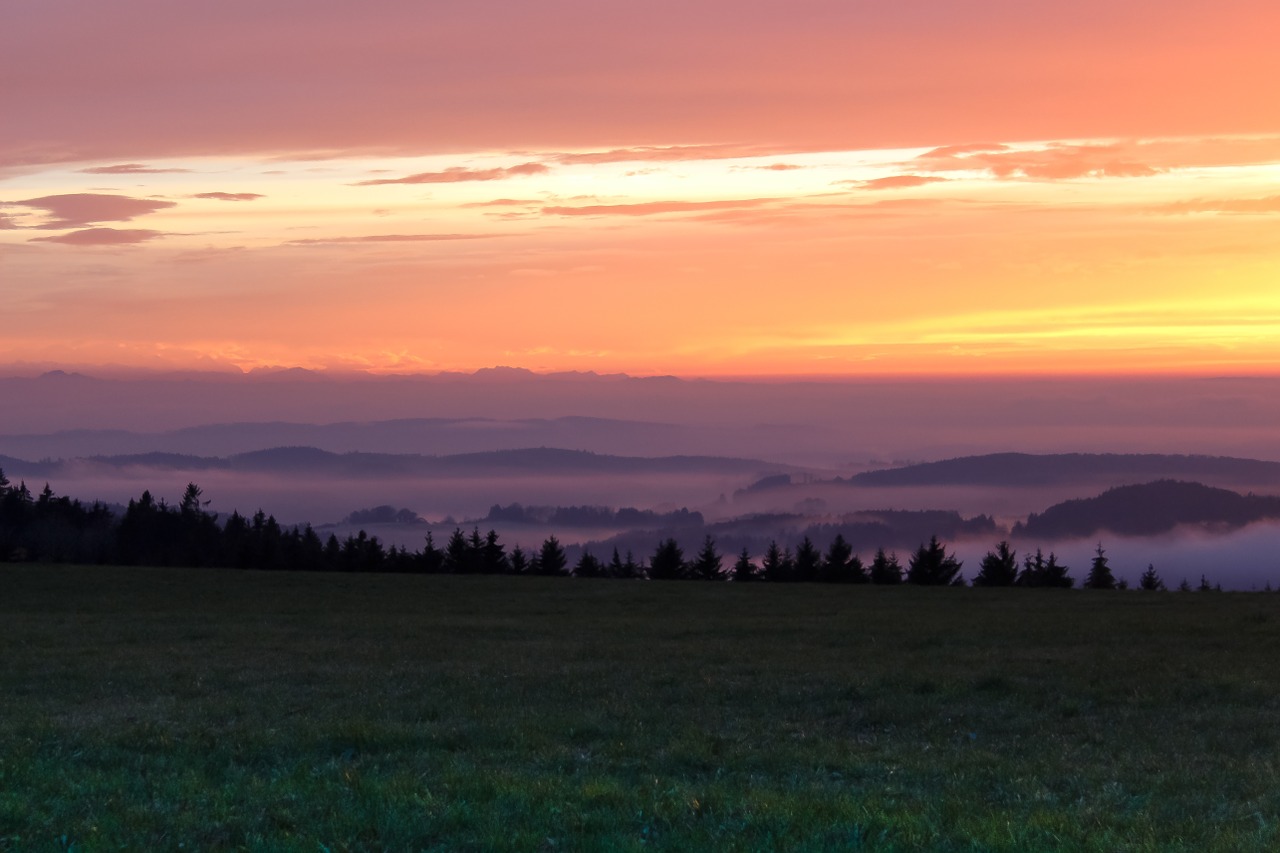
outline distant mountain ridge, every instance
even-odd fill
[[[684,473],[688,472],[753,476],[766,472],[795,469],[759,460],[731,457],[681,455],[652,457],[620,456],[546,447],[444,455],[368,453],[362,452],[336,453],[308,446],[280,447],[218,457],[159,452],[32,462],[11,457],[0,457],[0,466],[15,476],[50,476],[70,466],[95,466],[105,468],[150,467],[196,471],[211,470],[305,474],[320,474],[343,477],[361,477],[536,473],[545,475],[594,473],[601,474]]]
[[[1051,506],[1041,513],[1032,513],[1025,522],[1015,524],[1012,533],[1015,537],[1076,538],[1107,532],[1119,535],[1146,536],[1169,532],[1180,526],[1195,525],[1218,531],[1242,527],[1255,522],[1280,518],[1280,496],[1243,495],[1229,490],[1192,482],[1162,480],[1144,484],[1115,487],[1095,497],[1069,500]]]
[[[1280,483],[1280,462],[1233,457],[1157,454],[1097,454],[1083,453],[1049,454],[998,453],[957,458],[864,472],[852,476],[848,481],[857,486],[935,486],[948,485],[1037,486],[1111,480],[1148,481],[1154,479],[1205,480],[1239,483]]]

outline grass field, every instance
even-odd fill
[[[0,566],[0,849],[592,850],[613,849],[1262,850],[1280,846],[1280,595],[739,585],[493,577],[305,575],[209,571]]]

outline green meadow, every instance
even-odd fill
[[[600,581],[553,578],[312,574],[13,565],[0,567],[0,849],[5,850],[1095,850],[1263,850],[1280,846],[1280,595]]]

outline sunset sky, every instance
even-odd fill
[[[0,0],[0,360],[9,370],[124,367],[246,370],[267,366],[419,373],[495,366],[693,376],[1068,373],[1275,374],[1280,363],[1280,9],[1273,0],[1087,0],[1058,5],[1009,0],[843,0],[839,2],[436,2]]]

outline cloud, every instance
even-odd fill
[[[433,234],[410,234],[378,235],[299,239],[288,241],[285,245],[301,246],[335,244],[368,243],[429,242],[487,239],[502,237],[509,235],[487,234],[437,233]]]
[[[1066,180],[1087,177],[1146,177],[1160,173],[1161,169],[1134,159],[1133,152],[1119,144],[1076,144],[1058,143],[1040,149],[1013,150],[1005,146],[986,145],[939,148],[917,157],[912,164],[914,168],[936,172],[959,171],[985,171],[1000,179],[1015,179]]]
[[[84,174],[107,175],[157,174],[164,173],[184,173],[192,171],[184,168],[156,168],[137,163],[120,164],[94,167],[77,170]]]
[[[898,175],[875,179],[859,181],[841,181],[840,183],[855,185],[867,190],[887,190],[912,188],[940,182],[946,182],[947,178],[935,176],[903,175]]]
[[[15,229],[19,227],[13,220],[4,214],[0,214],[0,230]]]
[[[955,145],[939,147],[920,155],[918,159],[929,159],[955,157],[978,153],[1000,152],[1009,150],[1009,146],[999,143],[978,143],[974,144]]]
[[[145,229],[117,229],[100,227],[76,231],[61,235],[37,238],[33,238],[30,242],[45,242],[76,246],[103,246],[137,244],[162,236],[163,232]]]
[[[260,194],[247,192],[239,193],[213,192],[195,194],[194,198],[237,202],[238,201],[250,201],[265,197]]]
[[[542,213],[547,215],[568,216],[588,216],[611,215],[640,216],[749,208],[753,208],[774,203],[777,199],[759,198],[755,199],[705,201],[692,202],[684,201],[664,201],[627,204],[573,206],[551,206],[542,208]]]
[[[780,162],[767,165],[755,167],[756,169],[768,171],[787,171],[803,169],[807,167],[800,165]]]
[[[1171,213],[1214,213],[1237,214],[1265,214],[1280,213],[1280,195],[1249,199],[1196,199],[1170,204],[1163,209]]]
[[[400,178],[378,179],[358,182],[354,186],[372,186],[396,184],[420,184],[502,180],[513,177],[545,173],[551,170],[545,165],[537,162],[527,162],[511,167],[476,170],[464,167],[451,167],[441,171],[420,173]]]
[[[543,203],[543,199],[522,199],[501,198],[482,202],[473,202],[460,205],[460,207],[469,208],[513,206],[526,206],[535,205]]]
[[[44,211],[54,220],[36,227],[45,230],[58,230],[79,227],[105,221],[128,221],[136,217],[176,206],[175,202],[150,199],[139,199],[117,195],[81,193],[46,196],[18,201],[13,204]]]
[[[764,153],[758,147],[744,144],[705,144],[703,145],[649,146],[611,149],[606,151],[561,153],[549,155],[548,159],[567,165],[620,163],[625,162],[660,162],[694,160],[729,159],[758,156]]]

